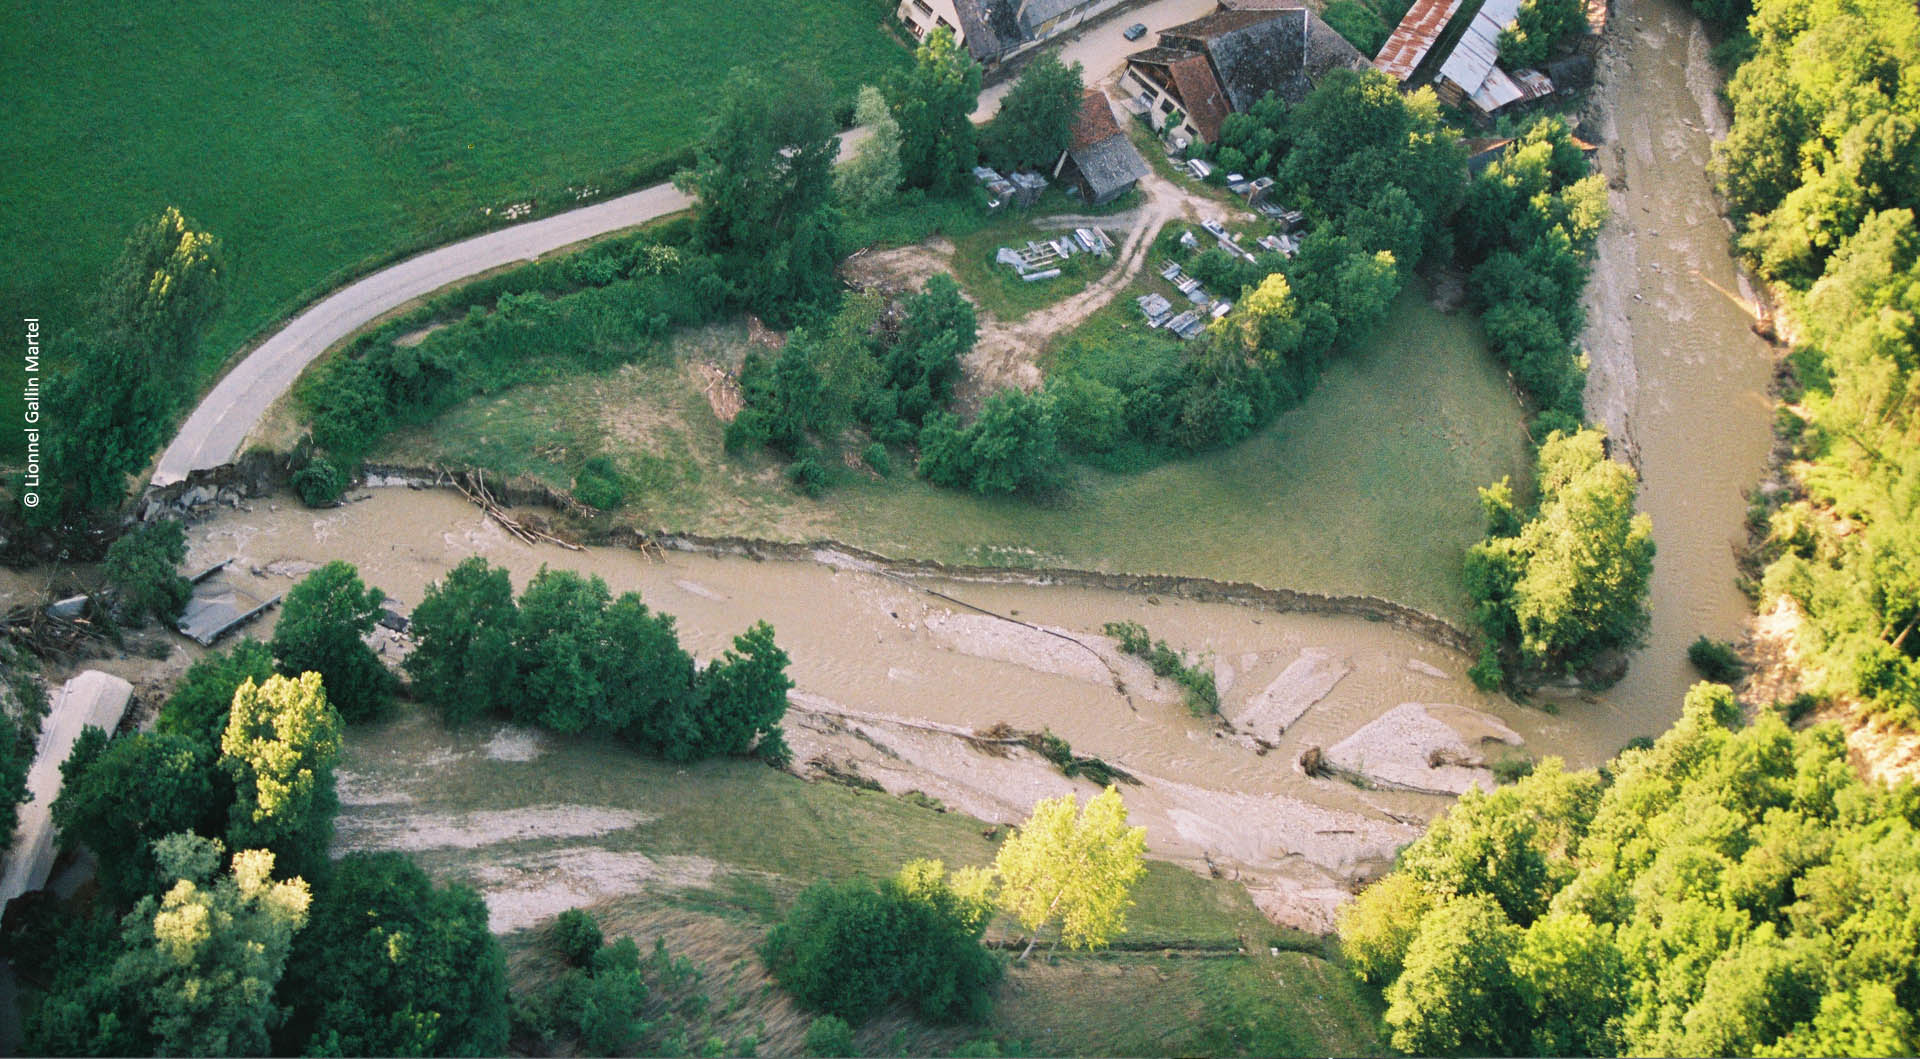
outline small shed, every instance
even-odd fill
[[[1098,89],[1089,89],[1083,95],[1080,109],[1071,132],[1069,146],[1055,165],[1055,177],[1065,181],[1088,205],[1104,205],[1133,189],[1148,172],[1147,165],[1117,124],[1107,97]]]
[[[1172,303],[1164,296],[1158,293],[1149,293],[1136,299],[1149,327],[1158,328],[1164,325],[1172,316]]]
[[[88,670],[66,682],[51,704],[37,744],[37,752],[26,780],[31,799],[20,808],[16,840],[7,855],[4,875],[0,875],[0,914],[12,899],[45,886],[54,863],[57,831],[52,821],[50,808],[60,792],[63,778],[60,771],[82,731],[91,725],[112,733],[119,725],[131,700],[134,688],[126,679],[96,670]]]

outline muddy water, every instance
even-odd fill
[[[1729,253],[1731,231],[1706,173],[1713,142],[1726,134],[1726,118],[1715,93],[1721,81],[1709,58],[1709,41],[1698,20],[1673,0],[1619,0],[1594,105],[1603,116],[1600,168],[1610,181],[1612,217],[1599,240],[1594,280],[1588,292],[1589,412],[1635,455],[1643,479],[1639,506],[1652,517],[1658,553],[1653,574],[1651,639],[1625,678],[1598,703],[1571,705],[1565,715],[1583,726],[1611,731],[1617,743],[1636,735],[1658,735],[1676,717],[1684,690],[1697,676],[1684,659],[1686,645],[1699,635],[1735,640],[1750,610],[1737,587],[1734,547],[1744,534],[1745,493],[1761,479],[1771,439],[1770,349],[1751,332],[1754,295]]]
[[[792,659],[796,701],[787,726],[800,763],[822,758],[859,769],[894,790],[921,789],[986,820],[1018,820],[1036,799],[1077,787],[1030,753],[999,757],[957,735],[1003,722],[1022,730],[1053,729],[1080,753],[1100,756],[1143,780],[1127,794],[1158,855],[1199,866],[1209,861],[1240,873],[1276,916],[1322,929],[1350,881],[1381,869],[1448,798],[1409,790],[1365,790],[1340,780],[1308,778],[1294,764],[1308,746],[1331,747],[1403,703],[1453,704],[1484,711],[1524,737],[1530,751],[1592,761],[1614,748],[1570,721],[1478,694],[1462,676],[1469,660],[1387,624],[1059,587],[903,581],[826,552],[809,564],[676,554],[655,561],[627,549],[566,550],[520,544],[453,493],[380,489],[370,499],[323,513],[285,502],[225,514],[191,529],[189,566],[230,558],[233,587],[263,598],[282,591],[318,563],[341,557],[407,607],[458,560],[477,553],[509,569],[520,586],[544,564],[590,572],[676,616],[684,643],[698,656],[713,657],[754,620],[769,620]],[[1245,719],[1244,730],[1191,716],[1175,689],[1099,633],[1113,620],[1135,620],[1177,648],[1211,657],[1226,717]],[[1426,772],[1424,743],[1363,738],[1353,758],[1361,772],[1392,757]],[[1461,728],[1465,750],[1492,760],[1506,751]],[[1440,785],[1470,770],[1434,770]]]

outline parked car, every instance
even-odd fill
[[[1136,41],[1142,38],[1147,32],[1147,26],[1143,23],[1135,23],[1127,28],[1123,34],[1124,38],[1129,41]]]

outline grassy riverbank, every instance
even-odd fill
[[[514,0],[484,5],[412,0],[375,4],[243,4],[228,0],[188,0],[179,4],[11,4],[0,49],[0,93],[8,113],[0,144],[9,158],[0,242],[17,249],[0,268],[0,300],[10,317],[36,316],[53,338],[71,324],[133,223],[173,204],[225,241],[230,257],[231,296],[188,389],[195,391],[247,337],[313,296],[401,251],[446,241],[525,201],[546,209],[570,202],[587,186],[608,190],[666,178],[691,149],[710,93],[735,65],[811,64],[843,95],[909,61],[870,0],[805,0],[778,8],[666,0],[637,5],[606,0]],[[0,368],[0,388],[13,389],[21,368],[17,357]],[[20,442],[9,434],[0,457]]]
[[[1529,457],[1518,411],[1469,316],[1440,314],[1410,290],[1362,351],[1337,361],[1309,400],[1243,444],[1127,474],[1077,466],[1065,497],[1053,503],[990,499],[930,487],[901,466],[888,479],[857,470],[818,501],[797,495],[770,462],[729,460],[721,450],[723,427],[706,398],[695,364],[735,364],[747,345],[744,327],[725,325],[686,333],[675,341],[674,357],[477,399],[424,427],[395,434],[375,459],[481,465],[568,486],[569,469],[590,455],[607,454],[637,486],[628,514],[644,526],[794,539],[828,535],[887,554],[1003,565],[1063,565],[1118,571],[1181,573],[1325,592],[1375,594],[1463,621],[1467,604],[1458,583],[1459,556],[1484,528],[1474,489],[1507,474],[1524,475]]]
[[[343,759],[343,841],[398,844],[437,877],[473,880],[495,892],[496,929],[506,913],[537,924],[553,913],[545,905],[589,904],[613,933],[631,934],[647,950],[657,936],[701,968],[708,1001],[694,1021],[700,1038],[756,1036],[763,1055],[795,1053],[807,1021],[778,991],[769,991],[752,947],[801,888],[818,879],[886,873],[907,859],[936,856],[953,865],[989,863],[997,846],[980,821],[875,792],[804,780],[746,761],[711,761],[688,767],[653,761],[599,742],[543,736],[528,745],[492,727],[449,733],[419,712],[350,733]],[[866,1054],[945,1054],[978,1037],[1025,1041],[1036,1054],[1378,1054],[1372,1003],[1343,966],[1329,960],[1317,939],[1268,924],[1238,885],[1151,861],[1118,951],[1019,964],[998,992],[993,1019],[981,1026],[935,1027],[895,1013],[876,1019],[861,1035]],[[521,986],[551,972],[540,930],[520,930],[507,937],[513,976]],[[543,834],[541,821],[608,821],[606,830]],[[1011,937],[1004,923],[990,934]]]

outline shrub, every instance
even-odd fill
[[[617,469],[607,456],[594,456],[585,461],[574,479],[573,495],[581,502],[600,511],[617,510],[626,500],[626,485]]]
[[[807,1031],[804,1042],[806,1055],[818,1057],[857,1057],[858,1053],[854,1041],[852,1027],[844,1020],[832,1014],[815,1019]]]
[[[890,455],[884,444],[876,441],[871,443],[865,447],[862,453],[863,460],[870,468],[883,477],[890,476],[892,468]]]
[[[190,583],[176,571],[186,557],[184,530],[178,521],[164,520],[140,525],[111,544],[106,554],[104,570],[107,581],[116,591],[124,614],[138,624],[149,616],[168,624],[178,618],[192,592]]]
[[[789,466],[786,473],[789,480],[798,490],[808,497],[817,498],[825,493],[827,486],[827,474],[815,457],[809,455],[800,459]]]
[[[596,920],[591,913],[577,908],[564,911],[557,917],[553,929],[553,936],[555,947],[571,966],[584,967],[603,944],[603,934]]]
[[[1745,668],[1736,650],[1730,643],[1714,641],[1702,634],[1688,647],[1687,656],[1690,663],[1707,679],[1718,683],[1731,684],[1742,676]]]
[[[314,508],[330,507],[336,504],[347,486],[347,476],[333,463],[325,457],[316,457],[292,476],[291,484],[305,505]]]

